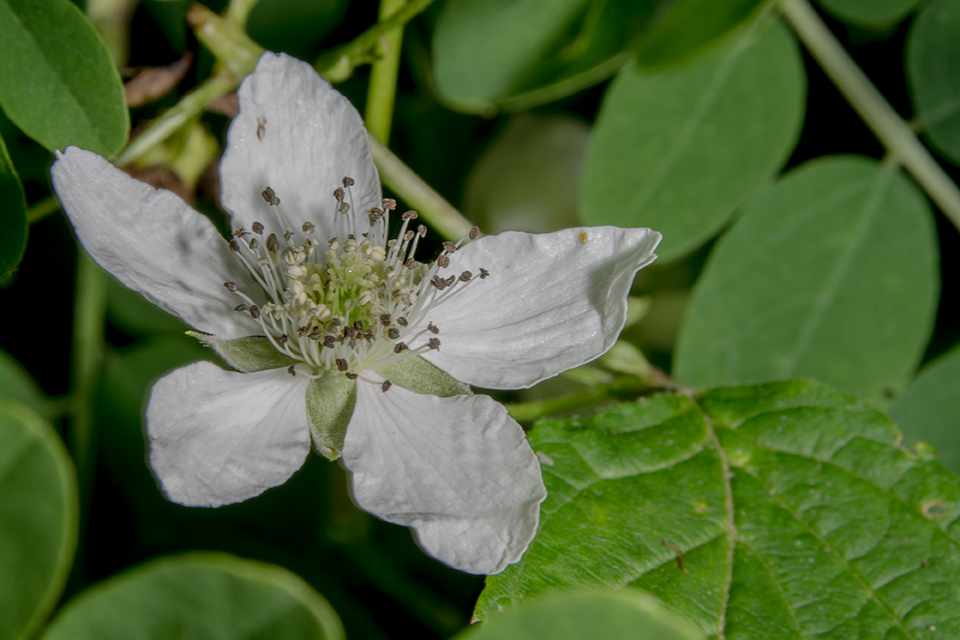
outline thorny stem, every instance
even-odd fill
[[[381,38],[395,29],[404,25],[425,10],[435,0],[410,0],[406,5],[388,18],[379,22],[361,34],[351,42],[321,54],[314,64],[315,69],[325,78],[334,83],[340,82],[350,77],[354,68],[372,60],[372,53]]]
[[[660,370],[651,366],[649,377],[627,376],[618,378],[612,382],[594,387],[578,392],[545,400],[520,403],[507,403],[505,406],[512,418],[518,422],[530,422],[546,416],[565,412],[588,406],[605,400],[619,398],[623,396],[634,396],[638,392],[656,389],[668,389],[686,393],[690,392]]]
[[[370,142],[373,159],[379,171],[381,180],[403,200],[406,205],[416,210],[442,236],[454,242],[467,235],[473,225],[457,210],[387,148],[371,135]]]
[[[68,442],[77,470],[81,514],[87,514],[93,478],[95,442],[94,403],[93,397],[100,371],[104,342],[104,327],[107,299],[107,282],[105,274],[82,250],[78,255],[76,287],[73,322],[71,400],[69,407],[69,421]],[[84,524],[81,522],[77,556],[74,569],[74,585],[82,576],[82,553]]]
[[[781,6],[782,14],[808,50],[893,157],[905,167],[947,217],[960,229],[960,190],[916,137],[909,124],[902,119],[856,64],[806,0],[786,0]]]
[[[403,29],[402,25],[383,35],[378,42],[379,57],[372,65],[364,120],[369,133],[383,144],[388,146],[396,92],[397,76],[399,68]],[[380,21],[387,20],[406,4],[406,0],[381,0],[379,12]]]

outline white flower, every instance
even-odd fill
[[[382,519],[413,527],[424,550],[451,566],[473,573],[497,573],[520,558],[536,531],[544,489],[539,464],[520,427],[491,397],[470,394],[465,384],[502,389],[526,387],[598,357],[613,345],[625,321],[627,295],[635,272],[652,261],[660,235],[647,229],[586,228],[541,235],[508,233],[445,246],[438,259],[421,265],[412,258],[422,232],[408,212],[396,240],[386,239],[392,201],[383,199],[361,119],[351,105],[306,64],[285,56],[267,53],[239,90],[240,112],[231,126],[221,172],[224,208],[232,214],[233,240],[224,241],[211,222],[170,193],[133,180],[93,153],[69,147],[52,166],[54,185],[84,247],[102,267],[164,309],[183,318],[240,373],[202,361],[177,370],[155,383],[146,412],[151,464],[169,499],[188,506],[216,506],[248,499],[286,481],[301,466],[312,444],[330,459],[342,454],[358,505]]]

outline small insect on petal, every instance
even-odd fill
[[[381,389],[383,393],[386,393],[388,389],[392,386],[392,384],[389,380],[385,380],[382,385]]]
[[[584,231],[579,234],[579,241],[581,244],[585,244],[588,240],[588,233]]]

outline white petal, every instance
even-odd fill
[[[209,362],[199,362],[172,372],[154,384],[147,410],[147,431],[150,442],[150,462],[169,500],[190,506],[218,506],[248,499],[284,482],[301,467],[310,449],[305,397],[308,381],[304,376],[291,377],[284,369],[245,374],[224,371]]]
[[[385,520],[413,527],[425,552],[455,568],[472,573],[492,574],[519,560],[537,530],[540,504],[546,495],[539,464],[519,425],[507,415],[506,409],[487,396],[460,395],[447,398],[417,394],[395,385],[384,393],[378,385],[360,381],[355,415],[349,424],[343,450],[343,462],[352,473],[354,499],[364,509]],[[381,379],[368,370],[364,376]]]
[[[366,212],[382,204],[379,178],[371,157],[367,135],[359,115],[349,101],[318,76],[310,65],[285,55],[266,52],[262,56],[254,72],[244,80],[238,92],[240,112],[229,128],[227,149],[221,165],[222,204],[233,216],[233,225],[249,229],[253,221],[259,221],[279,236],[286,230],[300,231],[305,220],[316,225],[318,238],[329,238],[338,234],[334,221],[336,202],[332,194],[346,176],[353,178],[356,184],[350,189],[354,211],[358,212],[365,231],[368,226]],[[266,203],[261,194],[269,185],[280,199],[280,204],[274,207]]]
[[[251,319],[232,310],[241,301],[222,285],[227,281],[245,282],[249,277],[242,264],[230,253],[227,242],[221,237],[211,222],[168,191],[156,189],[127,175],[96,154],[70,146],[56,161],[51,170],[54,186],[83,246],[100,266],[162,308],[179,316],[195,329],[227,339],[258,333],[259,328]]]
[[[458,275],[469,269],[474,279],[465,285],[459,282],[447,292],[451,299],[432,310],[421,322],[430,321],[439,328],[440,350],[427,352],[422,356],[457,379],[484,388],[524,388],[599,357],[614,344],[626,320],[626,299],[636,272],[656,259],[653,252],[662,235],[649,229],[623,229],[610,226],[572,229],[546,234],[507,232],[473,241],[452,254],[450,267],[441,271],[441,275]],[[478,279],[481,266],[491,273],[484,281]]]

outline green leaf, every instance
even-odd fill
[[[879,29],[890,27],[901,21],[918,4],[920,0],[818,0],[819,4],[827,11],[837,18],[851,24],[868,28]]]
[[[0,399],[0,622],[0,640],[30,638],[54,607],[63,589],[76,547],[78,524],[78,501],[76,480],[71,461],[62,442],[49,424],[26,406],[7,399]]]
[[[626,59],[625,49],[663,0],[463,0],[450,0],[443,5],[433,36],[434,74],[438,90],[446,102],[460,110],[484,113],[499,108],[512,110],[561,98],[597,82],[614,72]]]
[[[456,636],[460,640],[581,640],[589,638],[608,640],[695,640],[700,637],[651,598],[635,592],[589,590],[551,595],[495,617]]]
[[[102,41],[78,8],[67,0],[0,0],[0,105],[8,117],[29,136],[51,151],[75,145],[110,158],[124,146],[129,130],[129,120],[121,82]]]
[[[644,31],[637,53],[637,60],[642,66],[655,67],[679,62],[703,50],[737,27],[760,13],[761,9],[772,4],[771,0],[676,0],[652,26]]]
[[[331,460],[339,458],[343,449],[345,435],[356,405],[356,381],[334,372],[329,373],[309,383],[306,396],[307,415],[311,426],[311,435],[315,448],[324,456]]]
[[[797,43],[783,25],[776,23],[761,31],[752,30],[687,63],[656,72],[644,71],[635,66],[626,66],[618,75],[605,98],[589,145],[580,200],[583,224],[654,228],[665,236],[657,251],[661,260],[670,260],[693,250],[715,234],[726,223],[736,208],[779,172],[795,144],[804,118],[805,78]]]
[[[939,462],[955,473],[960,474],[960,379],[960,347],[956,347],[924,368],[918,376],[890,406],[888,412],[903,432],[906,442],[911,445],[919,441],[927,442],[933,445],[939,453]]]
[[[693,386],[808,377],[863,395],[875,397],[897,393],[918,363],[932,328],[938,297],[938,244],[929,206],[912,182],[892,169],[885,169],[872,160],[852,156],[820,159],[797,168],[757,200],[714,249],[698,283],[682,324],[675,362],[675,375],[682,383]]]
[[[86,590],[64,607],[43,636],[43,640],[103,640],[135,638],[142,640],[177,638],[204,638],[212,640],[249,640],[264,638],[340,640],[344,637],[340,621],[328,603],[297,576],[279,567],[237,558],[224,554],[196,553],[152,561],[146,565],[111,578]]]
[[[8,153],[2,137],[0,137],[0,216],[3,232],[0,236],[0,279],[7,277],[16,267],[22,259],[26,247],[27,235],[26,202],[22,185]]]
[[[549,496],[542,506],[541,529],[520,563],[489,579],[474,614],[483,620],[547,591],[604,585],[643,591],[655,597],[703,633],[728,638],[953,638],[960,634],[960,605],[954,587],[960,583],[960,480],[935,462],[918,458],[899,446],[899,433],[888,418],[857,399],[805,381],[712,389],[695,398],[662,395],[614,407],[587,421],[572,419],[538,424],[528,438],[540,457]]]
[[[27,370],[13,357],[4,351],[0,349],[0,398],[6,398],[23,404],[45,418],[52,418],[50,405],[35,381]]]
[[[960,0],[934,0],[922,11],[913,23],[906,45],[906,61],[905,68],[919,122],[932,144],[955,163],[960,163],[960,76],[955,72],[960,59]]]
[[[464,190],[463,214],[487,233],[495,234],[508,229],[534,233],[546,233],[580,225],[577,214],[577,193],[591,127],[581,120],[568,116],[521,113],[513,116],[481,156],[469,174]]]
[[[285,368],[295,365],[298,361],[277,350],[268,338],[261,336],[251,336],[228,340],[222,340],[213,335],[188,330],[187,334],[195,338],[203,345],[214,350],[228,364],[239,371],[247,373],[272,369]]]

